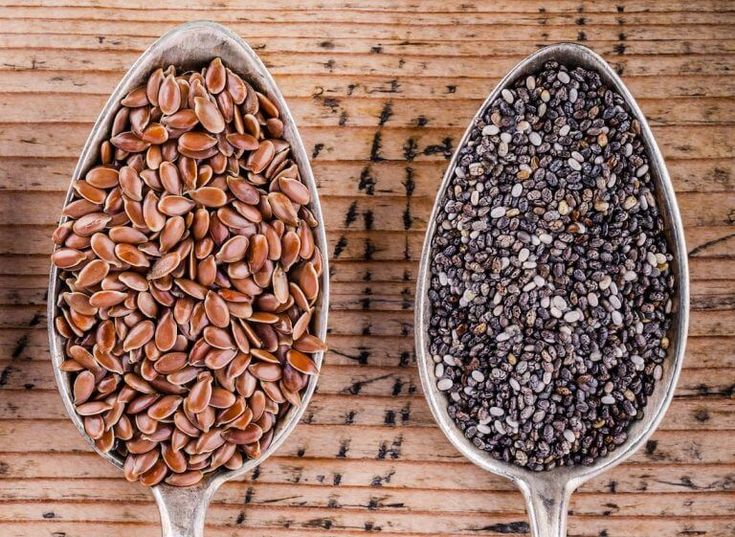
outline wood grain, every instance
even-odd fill
[[[522,499],[510,483],[479,470],[462,459],[436,428],[421,392],[414,361],[412,309],[417,262],[436,189],[465,126],[488,92],[517,61],[542,45],[562,40],[583,42],[602,54],[623,77],[649,119],[672,176],[684,220],[692,277],[692,318],[684,370],[669,412],[653,438],[627,462],[584,485],[573,498],[569,535],[586,537],[731,536],[735,533],[735,169],[735,6],[725,0],[650,0],[400,1],[389,0],[221,1],[178,0],[176,8],[148,0],[0,0],[0,392],[0,536],[151,537],[159,534],[156,510],[147,490],[124,481],[117,470],[91,453],[65,416],[54,386],[45,328],[45,294],[51,236],[75,161],[99,109],[130,64],[159,34],[184,21],[206,18],[223,22],[247,39],[267,63],[288,101],[313,160],[329,234],[333,292],[329,351],[318,391],[302,423],[277,454],[241,481],[226,484],[216,496],[208,517],[207,535],[322,536],[528,535]]]

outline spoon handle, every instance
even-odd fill
[[[572,490],[566,483],[548,482],[534,482],[532,487],[522,482],[520,486],[525,498],[530,521],[532,537],[567,537],[567,515],[569,500]]]
[[[209,486],[177,487],[165,485],[160,485],[151,489],[159,508],[162,528],[162,537],[204,537],[204,527],[207,507],[216,487]]]

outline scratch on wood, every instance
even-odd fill
[[[411,404],[412,403],[408,402],[401,409],[401,418],[402,424],[406,424],[410,421],[411,409]]]
[[[7,385],[9,377],[13,370],[13,366],[6,366],[0,373],[0,388],[1,388],[6,385]]]
[[[341,236],[336,244],[334,249],[333,256],[335,258],[339,258],[342,253],[346,247],[348,242],[346,238],[347,237]]]
[[[381,110],[379,117],[379,121],[378,125],[381,126],[385,125],[390,119],[393,116],[392,103],[391,101],[386,102]]]
[[[374,214],[372,210],[368,209],[363,214],[364,225],[365,229],[369,231],[373,229],[374,221]]]
[[[330,352],[351,360],[357,361],[360,365],[367,365],[370,353],[366,348],[362,347],[357,347],[360,349],[360,353],[356,356],[348,354],[337,349],[330,348]]]
[[[363,168],[361,172],[358,187],[359,190],[364,191],[369,195],[374,195],[374,190],[376,182],[375,178],[372,175],[370,166],[368,165]]]
[[[413,307],[412,294],[410,290],[404,287],[401,292],[401,308],[404,310],[409,310]]]
[[[399,435],[393,439],[390,447],[388,447],[387,442],[382,442],[379,448],[378,453],[376,457],[379,460],[383,460],[389,457],[394,460],[400,458],[403,439],[403,435]]]
[[[735,233],[731,233],[722,237],[706,242],[696,247],[689,252],[689,256],[695,256],[710,247],[735,237]]]
[[[414,169],[410,166],[405,168],[406,176],[405,180],[402,183],[406,192],[406,196],[411,197],[415,190],[416,185],[414,177]]]
[[[345,227],[349,228],[353,222],[357,219],[357,201],[353,201],[350,205],[346,214],[344,223]]]
[[[400,84],[397,79],[393,79],[388,82],[388,87],[381,86],[374,89],[369,90],[366,92],[370,94],[375,93],[389,93],[393,94],[397,93],[401,93],[400,88]]]
[[[373,476],[371,483],[371,486],[376,487],[383,486],[383,484],[391,483],[391,480],[395,474],[395,470],[392,470],[381,476],[379,475]]]
[[[418,145],[416,141],[413,137],[410,137],[404,145],[403,150],[404,159],[410,162],[414,160],[418,153]]]
[[[515,522],[494,524],[479,528],[467,528],[472,531],[486,531],[504,534],[527,534],[530,530],[528,523],[524,521],[517,521]]]
[[[384,160],[380,153],[381,151],[381,143],[382,135],[380,131],[376,131],[373,138],[369,159],[373,162],[376,162]]]
[[[376,250],[372,242],[369,238],[365,238],[365,243],[363,255],[363,259],[366,261],[371,261]]]
[[[342,392],[346,392],[355,395],[359,395],[363,387],[372,383],[391,377],[391,373],[360,381],[353,382],[350,386],[343,389]]]
[[[423,150],[423,154],[428,156],[430,155],[439,154],[443,155],[445,159],[450,159],[453,153],[452,142],[452,137],[444,137],[441,144],[433,144],[428,146]]]
[[[325,145],[325,144],[321,143],[317,143],[316,145],[315,143],[312,153],[312,158],[315,159],[319,156],[320,152],[324,149]]]
[[[413,219],[411,213],[410,200],[406,205],[403,215],[403,222],[404,230],[408,231],[412,228]]]
[[[366,288],[365,291],[366,296],[362,297],[360,301],[361,303],[361,308],[364,310],[370,310],[371,300],[369,296],[371,292],[369,288]]]

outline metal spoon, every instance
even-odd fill
[[[315,233],[317,245],[323,252],[327,252],[326,238],[316,185],[305,149],[285,101],[266,68],[251,48],[238,36],[221,25],[209,22],[192,22],[175,28],[156,41],[134,64],[121,81],[102,110],[85,145],[73,175],[74,180],[80,178],[96,161],[99,144],[109,135],[110,127],[120,101],[129,91],[142,84],[154,68],[172,64],[178,67],[197,69],[207,64],[215,57],[220,56],[225,63],[258,90],[264,92],[279,108],[284,124],[283,138],[290,142],[292,155],[311,194],[312,202],[311,209],[319,223]],[[248,460],[240,469],[233,471],[218,469],[193,487],[183,488],[161,484],[151,489],[160,510],[163,537],[202,537],[207,506],[217,489],[225,482],[243,475],[257,466],[272,454],[282,444],[298,423],[316,387],[317,377],[312,375],[303,394],[301,406],[292,409],[278,422],[272,444],[256,459]],[[63,341],[55,329],[54,320],[58,314],[56,303],[60,285],[57,268],[51,267],[48,300],[48,322],[51,354],[56,381],[66,410],[71,420],[93,449],[121,470],[124,461],[114,453],[101,453],[85,433],[82,422],[75,410],[68,374],[57,368],[64,358]],[[323,271],[320,283],[322,291],[313,316],[314,334],[324,341],[326,335],[329,298],[328,262],[326,254],[323,259]],[[318,366],[322,364],[323,352],[313,356]],[[70,187],[65,204],[69,202],[73,191]]]
[[[415,315],[416,353],[423,389],[435,420],[452,444],[473,463],[490,472],[508,478],[520,488],[526,500],[532,534],[536,537],[562,537],[566,535],[568,501],[572,492],[583,483],[626,459],[647,440],[660,422],[672,398],[683,360],[688,321],[689,291],[687,256],[681,220],[673,188],[661,154],[656,144],[648,124],[632,96],[616,73],[600,56],[583,46],[564,43],[543,48],[522,61],[499,83],[473,118],[448,167],[438,192],[423,248],[417,286]],[[448,414],[446,395],[438,390],[433,370],[434,363],[428,351],[427,331],[430,309],[427,295],[430,279],[431,242],[435,231],[435,217],[457,161],[460,149],[465,145],[474,122],[500,94],[502,90],[516,80],[536,72],[550,59],[571,66],[578,66],[599,72],[604,83],[621,94],[641,124],[641,130],[648,152],[650,170],[657,187],[657,202],[661,210],[668,242],[673,249],[674,260],[671,266],[677,282],[672,314],[673,322],[669,337],[670,345],[662,376],[648,401],[643,419],[634,423],[629,430],[628,440],[607,456],[596,460],[592,466],[559,467],[545,472],[535,472],[496,459],[470,442],[456,426]]]

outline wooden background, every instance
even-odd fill
[[[735,325],[735,3],[715,0],[562,1],[542,0],[451,3],[444,0],[398,2],[383,0],[214,2],[182,0],[158,10],[150,0],[85,0],[70,8],[55,0],[0,2],[0,455],[0,534],[4,537],[158,536],[157,512],[148,492],[91,453],[66,418],[55,389],[47,349],[44,311],[50,237],[79,151],[103,102],[134,59],[161,33],[186,20],[210,18],[231,26],[258,50],[284,92],[311,152],[326,215],[333,275],[330,351],[316,395],[303,422],[278,453],[245,480],[223,486],[209,511],[207,537],[311,535],[524,535],[528,528],[521,496],[506,482],[465,463],[435,427],[421,393],[413,356],[412,304],[417,261],[435,190],[464,127],[491,88],[511,66],[541,45],[564,40],[584,42],[617,67],[647,115],[668,162],[684,218],[692,273],[692,318],[687,357],[674,402],[655,437],[627,463],[585,485],[573,498],[570,535],[609,537],[735,536]]]

